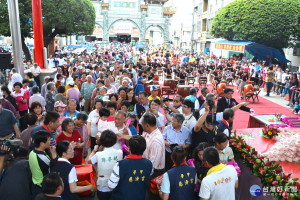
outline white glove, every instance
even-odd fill
[[[250,113],[253,114],[256,112],[252,109],[250,109]]]

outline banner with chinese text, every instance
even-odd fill
[[[245,51],[245,46],[243,45],[238,45],[226,44],[222,44],[216,43],[215,46],[216,49],[220,49],[233,51],[240,52],[244,53]]]

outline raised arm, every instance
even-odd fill
[[[206,118],[209,113],[209,106],[205,101],[204,105],[205,111],[203,115],[199,118],[195,126],[194,127],[194,131],[196,132],[200,131],[201,128],[206,119]]]
[[[234,112],[238,110],[239,108],[240,110],[240,107],[249,105],[251,103],[249,102],[244,102],[242,103],[241,103],[233,107],[232,108],[232,109]]]

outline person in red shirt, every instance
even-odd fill
[[[20,117],[20,130],[22,131],[26,129],[27,127],[27,126],[24,120],[24,116],[28,113],[28,102],[29,97],[27,91],[20,89],[22,88],[22,84],[20,82],[16,82],[13,86],[15,91],[12,94],[12,95],[15,99],[16,104],[17,104]]]
[[[75,129],[75,124],[73,120],[69,118],[68,118],[63,121],[61,126],[62,128],[62,132],[60,132],[56,139],[56,143],[58,143],[60,141],[66,140],[72,142],[72,140],[75,144],[74,151],[74,156],[73,158],[69,160],[73,165],[80,165],[82,162],[82,151],[84,147],[84,144],[83,139],[80,133],[76,130]]]

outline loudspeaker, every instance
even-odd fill
[[[0,69],[11,69],[11,54],[9,53],[0,53]]]

